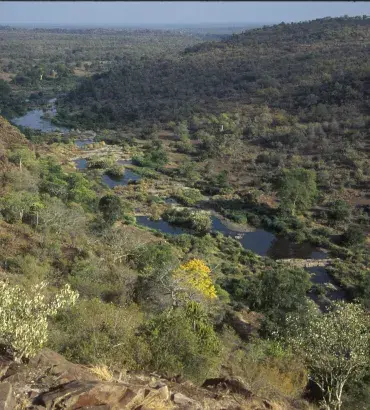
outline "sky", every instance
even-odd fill
[[[186,2],[60,2],[56,1],[44,2],[15,2],[5,1],[0,3],[0,25],[25,24],[36,27],[48,25],[85,26],[97,26],[101,27],[110,26],[119,27],[136,25],[140,26],[163,25],[173,24],[177,25],[186,24],[239,23],[243,24],[254,23],[276,23],[309,20],[322,17],[347,15],[351,16],[362,15],[370,15],[370,2],[249,2],[211,2]]]

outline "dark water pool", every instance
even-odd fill
[[[295,258],[306,259],[310,258],[315,259],[323,259],[327,257],[325,253],[320,251],[308,243],[297,244],[291,242],[285,238],[277,237],[273,234],[262,229],[258,229],[252,232],[240,233],[229,228],[216,216],[212,214],[212,232],[219,232],[227,236],[235,237],[241,243],[244,249],[252,251],[261,256],[268,256],[274,259],[280,259]],[[141,225],[158,230],[164,233],[179,235],[188,231],[180,227],[175,227],[169,223],[163,220],[156,221],[152,221],[147,217],[138,217],[137,222]]]
[[[75,141],[75,145],[80,148],[84,148],[86,146],[94,143],[94,140],[92,139],[78,139],[76,140]]]
[[[124,186],[128,185],[129,181],[137,181],[141,179],[141,176],[137,174],[131,170],[126,168],[122,176],[118,177],[113,177],[109,175],[105,174],[102,175],[102,182],[109,186],[110,188],[114,188],[114,187],[119,185]],[[87,168],[87,159],[83,158],[78,159],[74,160],[77,169],[82,170]]]
[[[137,223],[140,225],[148,227],[152,229],[155,229],[161,232],[176,235],[180,235],[186,233],[186,231],[182,228],[172,225],[162,219],[154,221],[149,218],[150,217],[144,216],[137,216],[136,219]]]
[[[26,127],[44,132],[52,132],[56,131],[60,132],[65,133],[69,131],[69,129],[65,127],[54,125],[50,119],[56,115],[55,97],[48,102],[52,106],[45,112],[41,109],[32,110],[28,112],[23,116],[12,119],[11,122],[16,125]],[[51,118],[41,118],[46,114]]]
[[[87,160],[84,158],[80,158],[75,160],[74,161],[76,165],[76,167],[78,170],[82,170],[87,168]]]
[[[139,181],[141,178],[141,176],[135,173],[131,170],[129,169],[125,169],[124,174],[120,177],[113,177],[106,174],[105,173],[102,177],[102,181],[106,184],[111,188],[113,188],[120,185],[124,186],[128,185],[129,181]]]

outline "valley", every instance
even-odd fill
[[[16,386],[18,402],[30,409],[52,396],[55,387],[57,401],[71,403],[67,398],[102,390],[104,382],[112,392],[123,383],[138,395],[143,385],[157,401],[157,389],[169,386],[177,394],[189,395],[183,403],[167,392],[158,408],[299,409],[366,409],[370,399],[368,361],[370,345],[370,147],[369,143],[370,105],[370,19],[365,16],[333,18],[253,28],[231,35],[224,30],[118,30],[0,29],[0,71],[9,75],[0,80],[0,153],[1,157],[0,214],[0,273],[4,296],[0,301],[0,343],[13,360],[25,365],[15,371],[29,383],[36,362],[45,355],[50,363],[61,362],[68,372],[81,372],[81,379],[66,379],[69,393],[63,397],[63,386],[48,378],[44,388],[38,380],[33,400],[9,370],[0,373],[0,380]],[[336,400],[329,393],[342,382],[345,365],[352,366]],[[9,325],[9,308],[23,313]],[[157,409],[136,396],[144,408]],[[98,373],[100,382],[81,368]],[[16,336],[20,326],[25,344]]]

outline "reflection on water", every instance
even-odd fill
[[[106,184],[111,188],[121,185],[122,186],[126,186],[131,181],[137,181],[141,179],[141,176],[135,173],[131,169],[126,168],[122,176],[115,177],[105,174],[102,177],[102,182]],[[78,159],[74,160],[77,169],[82,170],[87,169],[87,159],[83,158]]]
[[[80,158],[75,160],[74,161],[76,165],[76,167],[78,170],[82,170],[87,168],[87,160],[84,158]]]
[[[82,148],[86,146],[94,143],[94,140],[92,139],[83,139],[85,140],[77,139],[79,140],[75,140],[75,145],[80,148]]]
[[[149,218],[150,217],[144,216],[137,216],[136,219],[137,223],[140,225],[148,227],[152,229],[155,229],[164,233],[166,233],[176,235],[180,235],[186,233],[186,231],[182,228],[172,225],[165,221],[161,219],[161,220],[154,221]]]
[[[119,177],[115,177],[105,174],[102,177],[102,181],[106,184],[111,188],[121,185],[126,186],[131,181],[139,181],[141,178],[141,176],[135,173],[129,169],[125,169],[124,173],[123,175]]]
[[[30,111],[23,116],[12,119],[11,122],[16,125],[26,127],[44,132],[52,132],[56,131],[64,133],[69,131],[69,128],[59,126],[52,124],[51,120],[47,118],[42,118],[45,114],[51,118],[56,115],[55,98],[51,99],[48,103],[53,105],[45,112],[41,109],[38,109]]]
[[[330,288],[326,290],[326,296],[328,300],[333,301],[347,300],[347,294],[345,290],[337,286],[335,282],[331,276],[324,267],[311,267],[306,269],[311,275],[311,283],[318,285],[322,285],[329,284]],[[317,293],[311,293],[310,296],[320,307],[321,309],[325,309],[327,302],[321,298]]]

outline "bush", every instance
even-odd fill
[[[218,338],[202,309],[196,304],[191,304],[189,309],[178,309],[170,315],[166,312],[153,319],[144,326],[142,336],[150,348],[151,358],[148,364],[148,369],[154,371],[165,373],[169,376],[181,375],[196,382],[202,382],[208,377],[218,374],[219,356],[221,349],[220,343]]]
[[[67,285],[49,301],[46,298],[44,291],[47,285],[46,282],[42,282],[26,291],[17,286],[12,286],[5,282],[0,284],[0,328],[1,342],[7,347],[11,348],[17,361],[33,356],[40,350],[47,341],[48,337],[48,318],[56,315],[58,311],[69,305],[73,305],[79,295],[70,289],[69,285]]]
[[[115,163],[115,161],[113,157],[107,157],[109,156],[104,157],[94,156],[95,157],[88,158],[87,162],[88,164],[88,168],[103,168],[103,169],[112,167]]]
[[[125,308],[101,302],[97,299],[81,301],[69,311],[58,315],[53,322],[49,346],[64,355],[70,360],[87,365],[99,365],[103,364],[119,371],[126,369],[139,370],[143,368],[148,361],[148,350],[145,343],[134,334],[142,322],[142,315],[139,309],[134,305]]]
[[[121,218],[123,213],[122,210],[122,204],[120,199],[118,196],[109,194],[109,195],[104,196],[100,199],[99,204],[99,209],[102,214],[104,219],[107,223],[112,224]]]
[[[158,147],[147,152],[142,156],[134,156],[132,161],[134,165],[138,165],[142,167],[146,167],[155,169],[159,169],[166,165],[168,161],[167,153],[162,147]]]
[[[194,206],[195,204],[203,199],[203,196],[199,190],[190,188],[191,189],[184,189],[180,190],[173,195],[176,199],[184,205],[187,206]]]
[[[124,167],[123,167],[116,164],[107,169],[105,172],[107,175],[113,178],[119,178],[123,176],[124,172]]]
[[[350,226],[342,236],[342,243],[348,246],[352,246],[359,245],[364,243],[366,237],[362,229],[359,227],[353,225],[351,226]]]
[[[351,211],[350,207],[345,201],[341,200],[336,200],[330,204],[330,207],[327,213],[328,217],[329,220],[334,222],[341,221],[346,222],[348,219],[350,215],[350,211]]]
[[[198,233],[205,233],[211,230],[212,226],[212,221],[209,213],[202,211],[198,211],[186,209],[180,209],[172,208],[165,211],[163,218],[167,221],[174,224],[181,225],[193,230]]]

